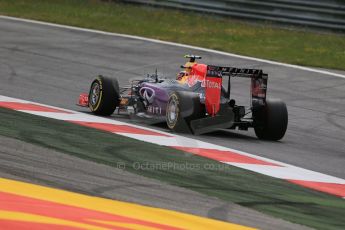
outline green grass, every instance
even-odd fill
[[[227,201],[231,201],[236,203],[282,219],[320,229],[345,229],[344,215],[345,211],[345,200],[298,186],[284,181],[223,164],[215,161],[168,148],[131,139],[121,136],[73,124],[0,108],[0,135],[18,139],[30,143],[53,149],[78,157],[114,167],[119,167],[136,174],[155,179],[174,185],[189,189]],[[138,164],[144,164],[157,165],[153,170],[144,169],[140,170],[136,168]],[[194,169],[183,167],[163,167],[171,163],[180,166],[193,165]]]
[[[319,33],[308,31],[299,31],[277,28],[268,24],[253,25],[235,20],[179,11],[122,4],[115,2],[107,2],[96,0],[0,0],[0,14],[27,18],[101,30],[135,35],[193,45],[245,55],[279,61],[294,64],[345,70],[345,35]]]

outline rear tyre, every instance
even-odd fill
[[[282,139],[284,136],[287,128],[288,122],[288,113],[286,105],[284,102],[278,99],[266,99],[266,106],[259,110],[253,113],[254,121],[254,128],[256,136],[260,139],[268,140],[272,140],[276,141]]]
[[[89,107],[92,112],[97,115],[106,116],[110,116],[114,112],[116,108],[119,104],[119,97],[120,99],[119,90],[119,85],[117,79],[114,79],[100,75],[93,81],[90,88],[89,97]]]
[[[191,133],[190,127],[190,123],[192,120],[201,118],[204,114],[200,100],[199,95],[195,93],[191,92],[185,92],[181,91],[179,92],[173,92],[170,96],[169,100],[167,104],[166,113],[166,121],[168,128],[176,132],[187,133]]]

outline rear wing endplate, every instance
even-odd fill
[[[260,69],[238,68],[232,67],[209,66],[207,71],[212,70],[212,75],[221,76],[228,76],[229,78],[228,85],[227,96],[230,100],[230,92],[231,84],[230,77],[236,77],[251,78],[251,104],[253,108],[258,106],[262,106],[266,104],[267,83],[268,79],[268,74],[265,73]]]

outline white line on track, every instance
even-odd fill
[[[189,45],[170,42],[153,39],[137,36],[108,32],[98,30],[82,28],[78,27],[64,25],[33,20],[19,18],[0,15],[0,19],[5,19],[15,21],[30,23],[67,29],[86,32],[106,35],[140,40],[154,43],[180,47],[202,51],[216,54],[248,60],[260,62],[274,65],[286,67],[301,70],[322,74],[345,79],[345,75],[324,70],[320,70],[308,67],[301,66],[289,64],[257,58],[246,56],[220,51]]]

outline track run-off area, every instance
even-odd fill
[[[166,210],[142,206],[123,202],[88,196],[51,188],[0,178],[0,225],[2,229],[93,229],[97,230],[112,229],[165,229],[169,230],[190,229],[236,229],[251,230],[251,228],[219,221]]]
[[[169,147],[262,174],[281,179],[339,197],[345,197],[345,108],[345,74],[340,71],[319,70],[283,64],[188,46],[123,35],[5,17],[0,17],[1,34],[0,39],[0,107],[60,120],[117,134],[142,141]],[[260,68],[269,74],[268,97],[280,98],[287,103],[289,115],[289,124],[286,136],[279,142],[262,141],[255,138],[254,132],[224,131],[199,136],[177,135],[161,127],[150,127],[140,124],[121,116],[114,116],[109,119],[90,115],[75,105],[79,93],[87,92],[91,81],[99,74],[118,77],[120,84],[128,84],[130,79],[137,78],[153,72],[156,68],[168,77],[175,77],[179,66],[185,61],[181,58],[186,52],[201,55],[206,63],[218,65],[254,68]],[[232,85],[232,95],[240,102],[247,102],[245,98],[249,97],[248,81],[240,80]]]
[[[165,146],[180,150],[189,153],[208,158],[227,164],[277,178],[287,180],[293,183],[341,197],[345,199],[345,180],[343,179],[312,171],[262,157],[221,146],[169,133],[126,123],[119,121],[91,115],[55,107],[48,106],[14,98],[6,97],[0,95],[0,107],[11,109],[36,115],[65,121],[121,135],[142,141]]]

